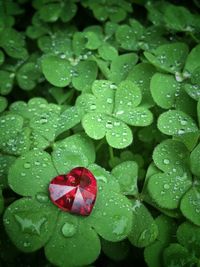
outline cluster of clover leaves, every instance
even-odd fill
[[[199,140],[200,106],[200,17],[198,13],[200,6],[196,0],[188,7],[172,4],[168,1],[106,0],[42,0],[30,1],[26,0],[0,1],[0,216],[0,265],[13,266],[21,251],[33,255],[43,248],[46,259],[54,266],[66,267],[89,266],[103,253],[118,266],[116,262],[131,258],[132,264],[136,261],[134,248],[143,248],[144,261],[150,267],[200,266],[200,147]],[[97,179],[98,190],[97,197],[92,213],[87,217],[77,216],[61,210],[50,201],[48,191],[49,182],[59,174],[66,174],[73,168],[80,166],[87,167]],[[44,261],[40,266],[47,266]]]

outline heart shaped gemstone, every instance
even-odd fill
[[[93,174],[87,169],[83,167],[77,167],[73,169],[66,175],[59,175],[54,178],[50,183],[49,187],[50,197],[53,203],[63,210],[85,216],[88,216],[91,212],[93,208],[96,199],[97,189],[97,183],[95,178]]]

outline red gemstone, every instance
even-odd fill
[[[96,180],[92,173],[87,169],[83,167],[78,167],[71,170],[68,174],[56,176],[51,182],[49,186],[50,195],[51,201],[61,209],[69,212],[79,214],[85,216],[89,215],[93,208],[96,199],[97,189],[97,185]]]

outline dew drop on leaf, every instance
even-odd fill
[[[28,162],[26,162],[25,164],[24,162],[24,167],[25,169],[29,169],[31,166],[32,165]]]
[[[75,225],[71,223],[66,222],[62,227],[62,234],[66,237],[71,237],[76,233],[76,229],[77,230]]]

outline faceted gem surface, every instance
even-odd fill
[[[96,199],[97,189],[97,183],[95,178],[93,174],[87,169],[83,167],[78,167],[71,170],[68,174],[56,176],[50,183],[49,187],[50,197],[53,203],[63,210],[85,216],[88,216],[91,212],[93,208]]]

